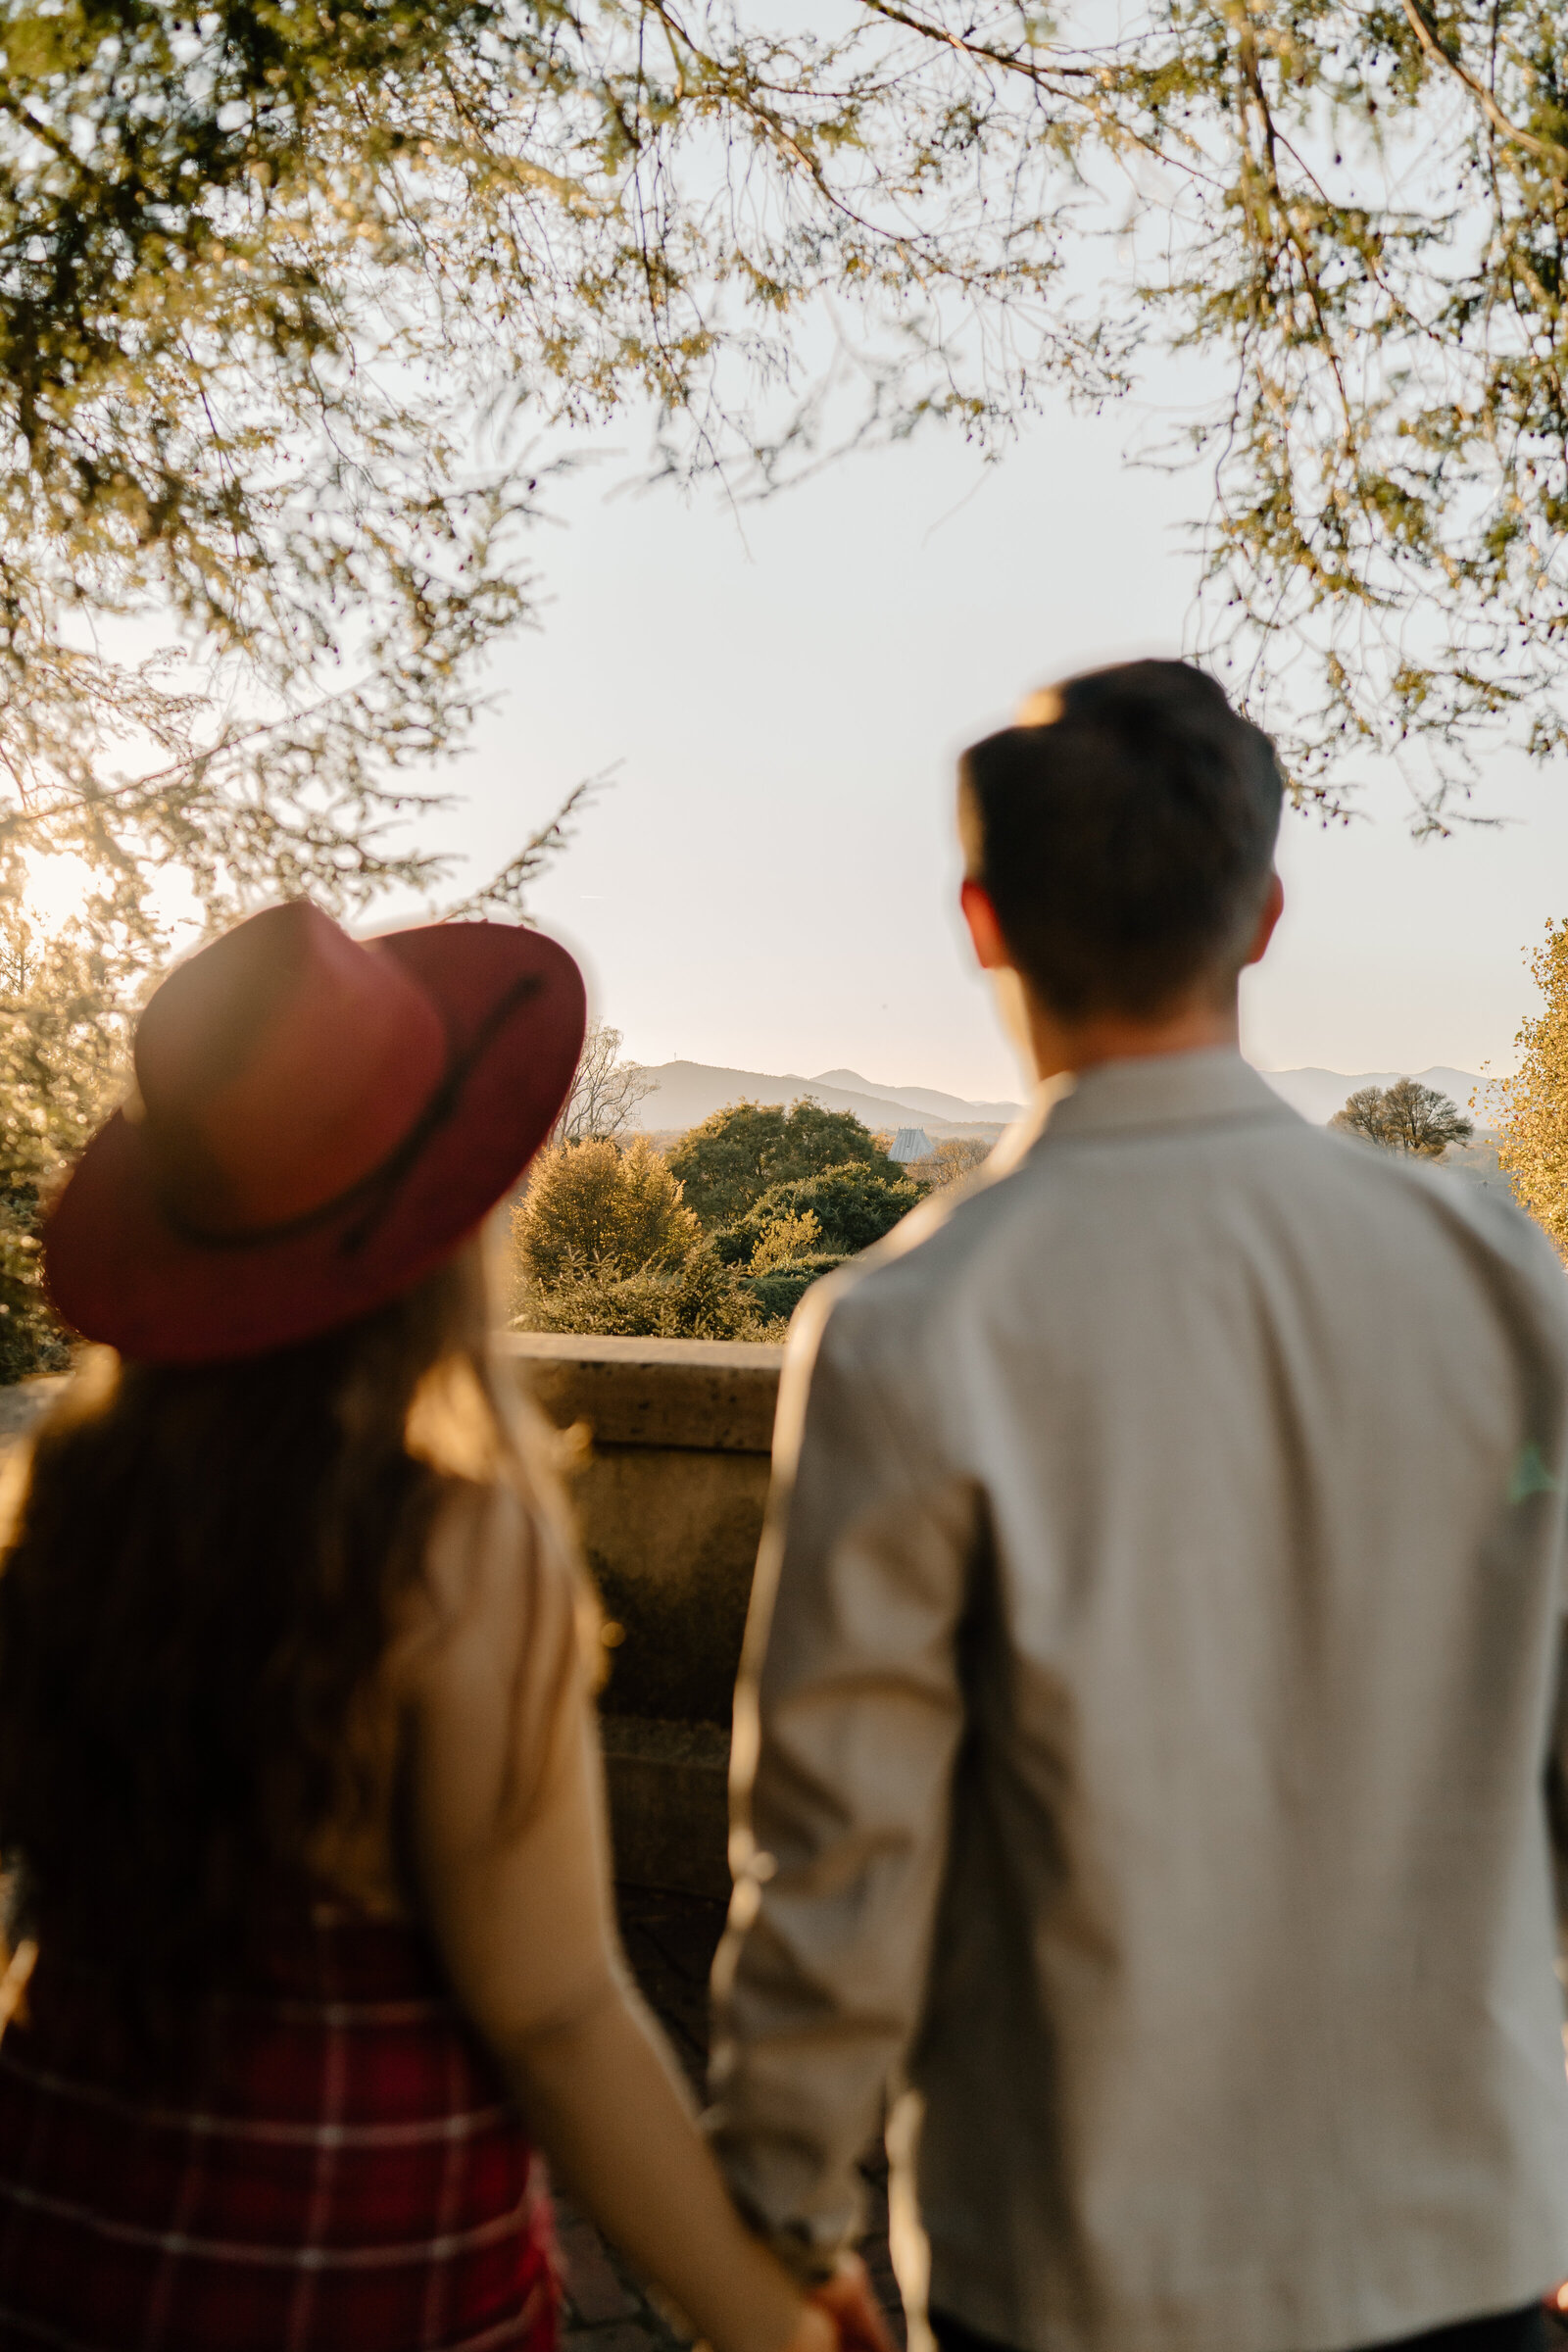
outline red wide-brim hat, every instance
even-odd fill
[[[322,1334],[393,1298],[453,1252],[515,1182],[551,1130],[569,1093],[585,1031],[585,986],[571,956],[538,931],[490,923],[436,924],[357,943],[309,902],[295,902],[250,918],[176,968],[149,1001],[136,1029],[137,1091],[90,1141],[45,1223],[44,1263],[48,1292],[65,1322],[134,1360],[191,1365],[249,1357]]]

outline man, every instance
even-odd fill
[[[1193,667],[1147,662],[1068,681],[962,760],[963,907],[978,955],[1014,997],[1042,1085],[1036,1111],[965,1197],[928,1204],[852,1270],[808,1295],[793,1332],[779,1413],[775,1486],[736,1714],[736,1900],[719,1969],[713,2137],[740,2202],[805,2275],[825,2278],[858,2231],[857,2160],[889,2096],[914,2161],[936,2335],[948,2352],[1321,2352],[1396,2342],[1503,2352],[1538,2340],[1540,2296],[1568,2267],[1568,2102],[1554,1974],[1551,1832],[1564,1738],[1556,1719],[1568,1457],[1568,1291],[1544,1239],[1496,1196],[1302,1122],[1239,1056],[1237,982],[1265,950],[1282,903],[1272,864],[1282,787],[1271,745]],[[825,2295],[867,2327],[863,2290],[841,2278]]]

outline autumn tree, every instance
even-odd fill
[[[930,1155],[909,1164],[908,1173],[932,1191],[946,1190],[959,1183],[985,1163],[994,1147],[983,1138],[956,1136],[943,1138],[935,1145]]]
[[[1540,1011],[1526,1018],[1515,1038],[1521,1059],[1514,1076],[1494,1083],[1491,1091],[1493,1112],[1498,1131],[1498,1159],[1520,1200],[1568,1260],[1568,918],[1548,924],[1543,941],[1531,957],[1530,970],[1543,999]]]
[[[1333,1128],[1356,1135],[1389,1151],[1439,1161],[1451,1144],[1468,1141],[1474,1133],[1473,1124],[1449,1098],[1414,1079],[1400,1078],[1385,1089],[1373,1086],[1355,1091],[1329,1123]]]

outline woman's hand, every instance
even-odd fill
[[[845,2255],[834,2277],[812,2291],[808,2309],[829,2318],[837,2333],[837,2352],[896,2352],[894,2341],[872,2288],[866,2267],[858,2255]],[[808,2346],[800,2329],[788,2352],[818,2352],[815,2344]]]

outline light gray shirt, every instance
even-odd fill
[[[1331,2352],[1526,2303],[1568,2271],[1568,2106],[1555,1952],[1552,1827],[1565,1743],[1558,1718],[1568,1469],[1568,1287],[1549,1246],[1510,1201],[1303,1122],[1233,1053],[1109,1063],[1058,1088],[966,1197],[926,1204],[862,1262],[808,1294],[792,1334],[734,1743],[736,1903],[719,1965],[713,2141],[742,2203],[808,2269],[856,2231],[858,2153],[902,2085],[924,2109],[915,2167],[936,2308],[1028,2352]]]

